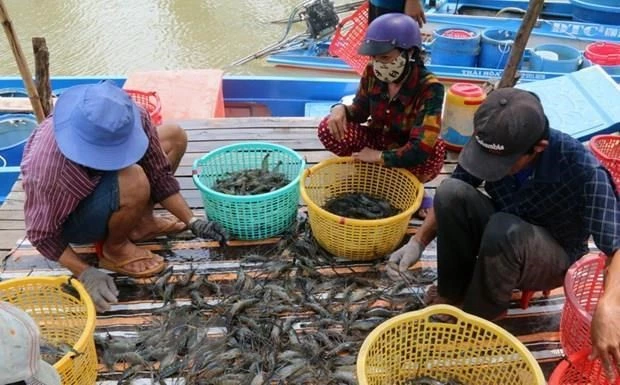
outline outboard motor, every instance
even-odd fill
[[[329,0],[316,0],[304,6],[305,10],[301,15],[302,18],[306,20],[307,28],[309,33],[312,38],[321,38],[332,34],[335,30],[340,20],[336,11],[335,11],[333,2]]]

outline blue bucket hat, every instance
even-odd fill
[[[69,88],[58,98],[54,110],[53,119],[56,141],[62,154],[76,163],[98,170],[108,171],[119,170],[134,164],[144,156],[148,146],[148,139],[141,122],[140,110],[127,93],[109,80],[96,84],[80,85]]]

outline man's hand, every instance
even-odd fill
[[[419,260],[425,247],[413,237],[412,237],[407,244],[394,252],[390,257],[388,261],[386,270],[389,277],[394,280],[400,280],[405,272]]]
[[[338,141],[342,141],[345,137],[347,124],[346,111],[346,107],[342,104],[334,106],[331,110],[327,122],[328,128],[333,137]]]
[[[82,283],[94,302],[97,312],[104,312],[110,310],[110,305],[118,302],[117,297],[119,293],[112,277],[96,268],[91,266],[86,269],[79,275],[78,280]]]
[[[407,15],[413,18],[418,24],[421,29],[426,22],[425,14],[420,0],[406,0],[404,12]]]
[[[203,219],[193,218],[190,222],[189,226],[193,234],[197,237],[205,239],[212,239],[220,243],[220,245],[224,246],[228,240],[228,236],[226,232],[221,225],[216,222],[212,221],[208,221]]]
[[[592,359],[598,358],[601,359],[605,372],[610,381],[614,381],[614,374],[613,365],[620,365],[620,298],[603,295],[599,301],[592,319],[591,327],[592,353],[590,357]]]
[[[359,152],[354,152],[351,156],[357,160],[369,163],[382,163],[383,161],[382,155],[383,153],[382,151],[371,149],[366,147]]]

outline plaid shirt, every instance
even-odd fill
[[[388,92],[388,84],[377,79],[370,62],[364,73],[352,105],[348,107],[348,117],[352,122],[363,123],[368,122],[369,129],[383,133],[386,149],[383,153],[385,166],[410,168],[424,163],[432,153],[440,133],[442,108],[444,96],[444,87],[433,74],[422,68],[415,66],[403,83],[397,95],[391,101]]]
[[[516,176],[508,176],[496,182],[485,182],[484,188],[494,202],[496,210],[516,215],[530,223],[546,228],[567,252],[572,259],[576,260],[588,251],[587,240],[591,234],[597,247],[607,255],[611,255],[620,248],[620,199],[615,191],[611,175],[580,142],[566,134],[552,129],[550,133],[549,145],[535,164],[533,172],[520,187]],[[458,165],[451,177],[465,181],[477,188],[483,182],[468,173]]]
[[[27,142],[21,166],[24,190],[26,195],[24,210],[27,237],[44,257],[57,261],[69,244],[62,236],[62,228],[66,219],[77,207],[80,202],[94,191],[101,178],[101,172],[90,171],[85,167],[71,161],[62,154],[56,142],[53,126],[53,118],[49,117],[38,126]],[[149,145],[145,154],[138,162],[145,172],[150,184],[153,202],[159,202],[180,191],[180,186],[173,174],[169,163],[161,147],[156,129],[147,114],[142,110],[142,125],[149,140]]]

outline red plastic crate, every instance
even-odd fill
[[[606,258],[602,253],[597,255],[586,255],[579,260],[567,271],[564,282],[564,290],[566,299],[563,310],[560,325],[560,341],[565,354],[570,355],[586,349],[591,349],[590,328],[592,317],[604,288],[604,273]]]
[[[551,375],[549,380],[548,385],[620,385],[620,377],[618,373],[618,369],[614,368],[616,380],[611,383],[606,377],[600,360],[588,361],[589,349],[586,349],[573,354],[564,360],[560,362]]]
[[[161,101],[159,97],[156,92],[152,91],[141,91],[137,90],[125,89],[125,90],[132,98],[136,103],[144,108],[149,114],[154,125],[159,125],[162,123],[161,106]]]
[[[620,191],[620,136],[616,135],[598,135],[591,138],[590,143],[590,149],[605,168],[607,168],[613,177],[617,191]]]
[[[369,56],[359,55],[357,52],[365,36],[368,25],[368,12],[369,8],[368,1],[365,1],[354,13],[347,17],[342,19],[335,32],[329,47],[329,53],[340,58],[351,67],[359,74],[362,75],[369,61]]]

